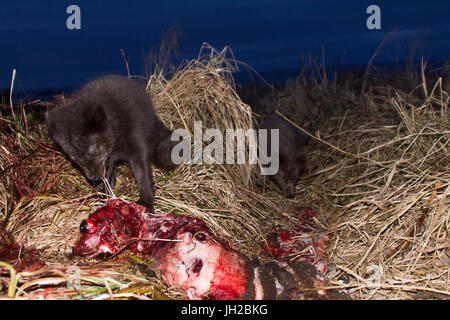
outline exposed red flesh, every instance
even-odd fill
[[[190,299],[240,299],[245,292],[246,274],[241,271],[246,268],[246,258],[234,251],[226,245],[217,241],[205,223],[199,219],[171,213],[167,213],[160,215],[152,215],[145,212],[145,207],[132,203],[127,203],[117,199],[108,201],[106,206],[99,209],[89,216],[86,222],[89,227],[89,232],[81,235],[74,248],[74,253],[80,255],[86,254],[97,255],[106,253],[114,254],[129,244],[132,250],[151,256],[159,260],[159,269],[169,284],[184,287]]]
[[[183,241],[179,242],[174,242],[172,247],[160,256],[158,267],[169,284],[182,286],[186,290],[187,294],[190,299],[241,299],[246,291],[247,271],[247,259],[227,246],[219,243],[208,234],[205,236],[205,231],[198,231],[202,233],[184,232],[178,233],[175,239]],[[199,238],[198,234],[203,234]]]
[[[327,247],[329,240],[329,236],[319,228],[313,219],[317,214],[309,208],[305,208],[297,208],[299,224],[292,228],[288,229],[281,226],[275,226],[268,238],[268,245],[263,247],[267,252],[265,256],[269,254],[276,259],[285,259],[291,261],[306,261],[314,265],[318,272],[325,273],[327,265]]]
[[[14,267],[17,272],[30,272],[38,270],[46,265],[44,261],[41,260],[39,254],[36,250],[29,248],[25,248],[21,245],[19,245],[11,235],[0,226],[0,261],[6,262],[10,264]]]
[[[167,213],[160,215],[152,215],[145,212],[145,208],[134,203],[127,203],[118,199],[108,201],[106,205],[93,213],[85,221],[84,230],[74,248],[74,253],[80,255],[92,255],[115,254],[127,246],[133,250],[156,258],[162,275],[169,285],[182,287],[186,292],[189,299],[248,299],[327,298],[328,291],[323,293],[309,290],[303,291],[298,287],[309,288],[322,284],[322,276],[307,262],[303,265],[297,263],[293,264],[287,262],[264,264],[249,261],[247,257],[229,247],[227,244],[214,237],[211,231],[204,222],[197,218]],[[280,241],[292,242],[292,237],[297,237],[300,231],[279,230],[274,232],[278,243],[273,245],[274,251],[279,257],[294,253],[298,246],[279,246]]]

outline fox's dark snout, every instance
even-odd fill
[[[101,179],[103,176],[104,171],[100,165],[92,164],[92,161],[87,161],[88,164],[81,164],[82,161],[78,160],[79,165],[81,168],[87,180],[95,185],[99,182],[101,182]]]
[[[285,193],[286,198],[290,198],[291,199],[295,197],[295,194],[291,192],[290,192],[286,194]]]
[[[294,198],[295,194],[295,183],[290,182],[285,184],[281,186],[284,195],[288,198]]]
[[[101,183],[102,182],[102,178],[100,177],[95,177],[91,179],[90,178],[91,183],[95,186]]]

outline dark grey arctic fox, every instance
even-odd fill
[[[279,169],[277,173],[269,176],[280,188],[284,195],[290,198],[294,197],[296,184],[306,169],[306,163],[307,157],[303,150],[309,139],[307,135],[303,134],[299,129],[277,115],[255,115],[260,130],[261,129],[279,129]],[[268,147],[272,145],[270,140],[271,134],[268,132]],[[270,155],[271,151],[269,147],[268,152]]]
[[[309,141],[309,137],[303,133],[297,128],[277,115],[269,115],[277,109],[277,100],[273,88],[254,84],[239,88],[238,92],[240,97],[243,101],[251,106],[255,119],[260,129],[279,129],[279,169],[277,173],[269,176],[280,188],[283,194],[287,197],[293,197],[295,193],[295,186],[299,179],[305,171],[307,158],[303,150],[305,146]],[[268,132],[268,144],[269,148],[268,153],[271,154],[270,148],[271,144],[270,140],[271,134]]]
[[[57,143],[68,158],[83,171],[86,178],[99,190],[104,190],[101,178],[105,176],[113,189],[115,182],[114,169],[118,163],[125,162],[129,164],[138,183],[140,198],[139,202],[147,206],[149,210],[153,212],[153,181],[151,163],[164,170],[171,170],[177,167],[171,160],[171,150],[174,144],[171,140],[171,132],[156,116],[149,96],[142,85],[128,77],[109,75],[90,82],[74,93],[72,99],[67,103],[48,110],[46,114],[46,124],[51,138]]]

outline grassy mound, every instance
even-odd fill
[[[226,239],[235,248],[252,257],[259,256],[260,245],[273,224],[293,225],[297,221],[292,209],[296,206],[310,206],[319,213],[318,222],[332,234],[328,275],[334,285],[343,289],[356,299],[382,299],[449,298],[450,292],[448,285],[450,256],[449,230],[450,154],[449,96],[438,77],[429,84],[424,67],[412,89],[405,88],[392,80],[371,78],[360,91],[361,78],[349,81],[328,81],[319,68],[310,82],[299,79],[273,91],[272,101],[276,101],[278,113],[288,119],[313,138],[308,147],[308,171],[297,185],[295,200],[282,198],[276,186],[258,177],[258,165],[232,165],[185,164],[170,174],[155,170],[155,210],[181,212],[202,218],[219,237]],[[48,138],[44,125],[18,105],[12,109],[4,106],[0,123],[0,217],[2,224],[0,235],[0,255],[11,249],[14,240],[20,260],[14,265],[0,265],[0,297],[76,299],[82,297],[92,299],[125,298],[151,299],[182,298],[182,290],[167,287],[152,267],[152,262],[126,252],[113,261],[100,263],[69,256],[78,234],[79,223],[104,202],[105,196],[97,194],[76,169],[69,164]],[[192,133],[194,120],[202,120],[204,128],[253,128],[250,106],[244,103],[237,95],[233,77],[238,65],[229,50],[219,52],[204,44],[198,58],[179,67],[167,78],[161,73],[150,76],[147,87],[160,117],[172,129],[185,128]],[[116,195],[126,200],[136,200],[138,196],[136,184],[128,167],[120,166],[117,175]],[[37,260],[45,261],[47,266],[36,271],[32,268]],[[25,269],[21,268],[26,261],[30,262]]]

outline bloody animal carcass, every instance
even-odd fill
[[[304,299],[347,298],[335,290],[310,290],[318,286],[322,287],[326,285],[326,278],[312,265],[306,261],[261,263],[257,261],[251,261],[244,255],[231,248],[228,244],[216,238],[206,224],[201,219],[170,213],[155,215],[147,213],[145,207],[118,199],[108,200],[105,206],[97,210],[81,223],[80,228],[81,235],[73,250],[76,255],[87,255],[103,258],[114,255],[126,248],[155,258],[160,272],[169,285],[183,287],[189,299]]]

